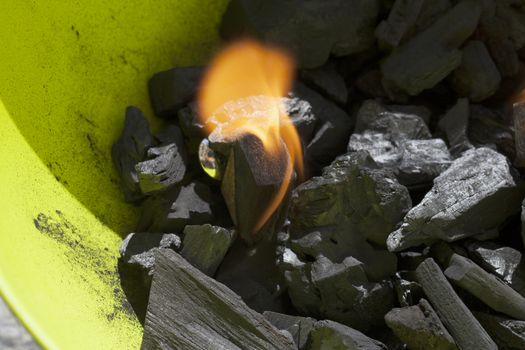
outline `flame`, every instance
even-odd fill
[[[281,140],[284,142],[291,160],[287,165],[283,181],[276,194],[256,225],[254,234],[259,231],[278,208],[287,193],[293,174],[294,164],[301,178],[303,171],[303,159],[300,139],[292,122],[286,114],[280,98],[287,95],[292,85],[294,72],[294,63],[291,57],[279,49],[266,46],[251,40],[242,40],[227,47],[215,57],[203,79],[198,98],[199,115],[207,133],[218,132],[224,137],[233,141],[251,133],[260,139],[266,152],[272,156],[283,152]]]

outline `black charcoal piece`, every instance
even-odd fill
[[[475,316],[484,328],[494,340],[501,350],[520,350],[525,349],[525,322],[507,318],[497,315],[493,315],[483,312],[474,312]]]
[[[356,330],[336,322],[328,320],[325,320],[316,322],[313,329],[310,334],[308,345],[309,350],[347,349],[386,350],[387,348],[384,344],[367,336],[364,334]]]
[[[181,244],[181,240],[177,235],[173,234],[151,233],[131,233],[122,242],[120,248],[120,257],[118,263],[119,272],[122,286],[128,300],[132,306],[140,322],[144,323],[147,305],[155,261],[155,252],[161,249],[171,249],[175,251],[179,251]]]
[[[451,77],[452,84],[456,92],[462,96],[467,97],[473,102],[479,102],[484,100],[493,95],[498,88],[501,81],[501,76],[484,43],[480,41],[469,41],[462,49],[462,60],[461,64],[453,73]]]
[[[378,2],[366,0],[346,1],[332,1],[328,2],[320,0],[311,1],[306,4],[299,0],[293,0],[284,3],[278,0],[233,0],[229,5],[222,19],[220,32],[224,37],[231,38],[248,35],[253,35],[268,42],[281,45],[293,51],[297,57],[299,65],[304,68],[314,68],[323,65],[328,59],[330,55],[343,56],[363,52],[374,45],[374,28],[379,10]]]
[[[192,99],[196,92],[203,73],[203,67],[179,67],[175,68],[155,74],[149,81],[149,93],[154,112],[158,116],[164,118],[175,118],[179,109],[181,108]]]
[[[425,2],[425,0],[417,0],[413,1],[407,0],[396,0],[389,14],[388,18],[380,23],[376,29],[375,34],[376,37],[380,46],[385,48],[392,49],[396,47],[410,36],[415,30],[418,18]]]
[[[416,270],[417,277],[427,297],[439,316],[440,319],[451,334],[459,349],[498,349],[494,342],[475,318],[458,296],[438,266],[431,257],[422,263]]]
[[[418,303],[423,296],[423,292],[421,287],[416,281],[415,273],[412,271],[400,271],[395,274],[393,279],[394,287],[397,297],[399,304],[404,307],[408,306],[412,306]]]
[[[294,90],[294,94],[303,100],[307,101],[311,104],[313,114],[317,121],[317,128],[312,139],[308,144],[305,151],[307,160],[314,169],[319,169],[328,164],[338,155],[344,151],[353,126],[353,121],[347,113],[332,102],[326,99],[316,92],[301,84],[297,84]]]
[[[267,311],[263,313],[263,316],[273,325],[278,329],[287,331],[291,334],[293,338],[295,343],[299,350],[305,350],[306,348],[308,338],[316,320],[312,318],[308,317],[293,316],[274,312]]]
[[[491,242],[481,242],[471,241],[466,244],[469,254],[473,260],[483,268],[500,278],[511,286],[512,288],[525,297],[525,260],[523,260],[522,253],[517,250],[510,247],[503,247]]]
[[[433,87],[446,77],[461,64],[462,52],[458,48],[474,31],[477,27],[481,12],[481,8],[477,1],[462,1],[435,22],[428,28],[401,46],[385,59],[381,65],[385,85],[395,89],[399,89],[413,96]]]
[[[450,149],[452,155],[457,158],[464,152],[475,147],[470,142],[467,135],[468,131],[469,115],[469,101],[465,98],[460,98],[454,106],[447,111],[440,119],[438,125],[440,129],[446,136]]]
[[[513,104],[513,121],[515,133],[515,140],[516,158],[514,162],[518,167],[523,168],[525,167],[525,102],[521,102]]]
[[[417,21],[416,26],[415,32],[418,33],[424,30],[445,14],[452,8],[452,4],[451,0],[425,0],[424,2]]]
[[[400,221],[411,206],[411,201],[407,189],[398,183],[392,173],[386,170],[378,169],[374,162],[366,152],[354,152],[339,157],[328,167],[323,170],[322,176],[313,178],[297,187],[292,194],[292,202],[289,216],[291,223],[291,230],[296,233],[312,231],[316,228],[331,225],[340,226],[345,228],[346,239],[351,240],[353,236],[361,236],[377,244],[384,246],[387,235]]]
[[[156,265],[150,294],[142,344],[142,349],[205,349],[209,348],[226,349],[296,349],[293,341],[271,325],[263,316],[247,307],[240,297],[225,286],[202,273],[173,251],[159,251],[156,256]]]
[[[149,195],[161,191],[163,191],[179,183],[184,179],[186,172],[186,166],[187,158],[185,150],[180,148],[174,142],[165,146],[150,148],[147,153],[148,160],[138,163],[135,168],[138,176],[139,184],[142,193]]]
[[[431,244],[439,240],[451,242],[464,238],[495,230],[509,217],[519,211],[521,201],[523,197],[523,187],[506,158],[495,151],[487,148],[478,148],[464,153],[462,157],[455,160],[450,167],[434,180],[434,185],[421,202],[406,215],[400,228],[388,236],[387,244],[390,251],[398,251],[424,244]]]
[[[385,315],[385,320],[387,324],[402,341],[412,350],[420,350],[435,349],[452,350],[457,349],[457,346],[432,307],[425,299],[421,299],[418,305],[409,307],[392,309],[389,313]]]
[[[161,130],[154,135],[154,137],[157,142],[159,146],[166,146],[171,144],[175,144],[179,149],[183,149],[185,145],[184,144],[184,139],[183,134],[181,130],[177,125],[172,124],[168,124],[163,126]]]
[[[386,98],[387,94],[382,84],[382,72],[378,69],[373,69],[363,73],[359,75],[355,81],[355,87],[362,93],[367,97],[372,98]]]
[[[190,263],[208,276],[213,276],[233,242],[235,236],[235,232],[221,227],[206,224],[204,225],[187,225],[184,229],[183,247],[180,254]]]
[[[181,232],[185,226],[190,224],[197,225],[213,222],[215,218],[214,209],[216,199],[210,190],[209,187],[199,182],[194,182],[185,186],[177,187],[151,197],[146,200],[142,205],[142,213],[139,225],[140,229],[147,231],[160,232]]]
[[[197,138],[201,138],[205,136],[204,125],[200,121],[198,117],[197,105],[194,101],[178,111],[178,121],[181,129],[185,137],[189,139]]]
[[[509,122],[505,112],[497,109],[496,110],[490,109],[481,105],[470,105],[470,113],[468,133],[468,138],[474,145],[478,147],[486,145],[490,147],[496,146],[497,150],[501,153],[507,156],[510,160],[514,160],[516,155],[514,136],[514,131]]]
[[[525,320],[525,298],[509,286],[492,274],[488,273],[469,259],[461,256],[457,254],[453,254],[450,260],[448,268],[445,270],[445,274],[453,283],[476,297],[494,310],[508,315],[516,319]]]
[[[394,168],[400,163],[403,155],[403,152],[397,143],[390,134],[381,133],[370,131],[366,131],[361,134],[355,133],[351,135],[347,148],[347,152],[352,152],[367,151],[379,167]]]
[[[298,133],[302,140],[305,145],[309,143],[313,136],[317,120],[312,110],[310,103],[305,100],[294,97],[290,98],[282,98],[283,107],[285,111],[292,121]]]
[[[334,64],[330,63],[316,69],[304,70],[301,73],[301,78],[304,82],[312,87],[331,100],[341,105],[345,105],[348,98],[348,93],[345,81],[342,76],[338,73]]]
[[[153,138],[150,132],[148,122],[140,109],[131,106],[126,109],[125,125],[119,139],[113,144],[111,152],[113,162],[121,179],[121,184],[125,197],[126,201],[132,202],[141,199],[143,196],[140,190],[137,174],[135,168],[136,164],[142,161],[146,158],[147,149],[151,147],[153,143]]]

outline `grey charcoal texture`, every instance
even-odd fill
[[[525,322],[507,318],[499,315],[494,315],[483,312],[474,312],[474,315],[494,340],[498,346],[500,350],[521,350],[525,348]]]
[[[346,105],[348,97],[348,92],[344,78],[337,72],[335,65],[329,62],[323,66],[318,68],[301,71],[300,75],[302,80],[323,95],[335,102],[341,105]]]
[[[316,321],[315,319],[309,317],[293,316],[269,311],[265,311],[263,315],[268,321],[278,329],[288,331],[292,336],[297,347],[301,350],[305,350],[307,345],[308,338],[310,333],[313,328]]]
[[[460,98],[454,106],[449,109],[440,119],[438,125],[439,129],[446,135],[446,138],[450,147],[450,151],[455,158],[459,157],[464,152],[474,147],[468,138],[469,122],[469,101],[465,98]]]
[[[13,315],[11,311],[2,299],[0,297],[0,348],[4,350],[38,350],[42,348],[36,343],[28,332],[21,324],[17,318]]]
[[[387,348],[384,344],[367,336],[359,331],[330,320],[324,320],[316,322],[313,329],[310,334],[308,349],[314,350],[346,349],[351,350],[386,350]]]

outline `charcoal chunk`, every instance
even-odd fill
[[[156,115],[163,118],[173,118],[177,116],[177,111],[192,99],[196,92],[203,73],[203,67],[192,66],[194,67],[179,67],[175,68],[155,74],[149,81],[149,93],[153,109]]]
[[[313,350],[344,349],[356,349],[379,350],[386,350],[387,348],[383,343],[368,337],[364,334],[356,330],[333,321],[327,320],[315,322],[314,328],[310,333],[308,349]]]
[[[452,84],[456,92],[462,96],[468,97],[472,102],[480,102],[493,95],[498,88],[501,81],[501,76],[496,65],[492,59],[488,51],[483,42],[479,41],[470,41],[463,48],[462,63],[453,73],[451,77]]]
[[[308,144],[312,138],[315,128],[317,120],[313,112],[312,107],[309,102],[305,100],[294,97],[295,98],[282,98],[282,102],[284,106],[285,111],[292,121],[296,129],[304,144]]]
[[[480,148],[465,152],[462,157],[455,160],[449,168],[434,180],[434,185],[432,189],[423,199],[420,204],[413,208],[405,217],[403,223],[399,229],[390,234],[387,241],[389,251],[398,251],[423,244],[430,244],[439,240],[450,242],[478,234],[495,230],[510,216],[518,211],[523,195],[523,188],[514,171],[504,156],[489,148]]]
[[[139,225],[140,228],[146,231],[161,232],[181,232],[186,225],[198,225],[212,222],[215,218],[214,211],[215,197],[207,186],[199,182],[194,182],[185,186],[177,187],[151,197],[146,200],[142,206],[142,213]]]
[[[316,321],[315,319],[308,317],[293,316],[274,312],[267,311],[262,314],[270,323],[278,329],[287,331],[291,334],[298,349],[302,350],[306,349],[307,341],[310,333]]]
[[[200,349],[211,348],[234,349],[295,349],[293,341],[271,325],[263,316],[248,308],[241,298],[225,286],[202,273],[173,251],[159,251],[156,256],[156,264],[146,318],[142,348],[147,349],[169,348],[174,349]]]
[[[412,271],[401,271],[396,273],[395,277],[393,279],[394,286],[399,304],[404,307],[416,305],[423,296],[423,292],[421,287],[416,281],[415,273]]]
[[[470,142],[467,135],[469,118],[469,104],[468,99],[462,98],[457,101],[456,105],[449,109],[445,115],[440,120],[438,124],[439,128],[445,133],[450,147],[451,154],[456,158],[460,156],[464,152],[475,147]]]
[[[525,348],[525,322],[511,319],[482,312],[474,312],[474,315],[494,340],[500,349],[505,350],[520,350]]]
[[[208,276],[213,276],[233,242],[235,236],[235,232],[221,227],[206,224],[204,225],[187,225],[184,229],[183,247],[180,254],[190,263]]]
[[[151,147],[153,143],[153,138],[150,132],[148,123],[143,114],[138,108],[130,106],[126,109],[125,126],[119,138],[112,147],[111,153],[113,162],[121,179],[121,186],[125,196],[126,201],[133,202],[142,198],[142,194],[140,190],[138,178],[135,168],[136,164],[142,161],[146,158],[147,149]]]
[[[458,48],[476,29],[481,13],[480,5],[475,1],[462,1],[435,22],[428,28],[401,46],[385,59],[381,66],[385,85],[401,90],[413,96],[433,87],[445,78],[461,64],[462,54]]]
[[[337,71],[334,64],[329,63],[321,67],[315,69],[303,70],[301,73],[301,79],[309,85],[331,100],[341,105],[345,105],[348,98],[348,93],[345,81],[341,75]]]
[[[439,316],[440,319],[451,334],[459,349],[497,349],[496,345],[458,296],[438,266],[431,257],[422,263],[416,270],[417,278],[429,300]]]
[[[516,319],[525,320],[525,298],[509,286],[493,275],[485,271],[469,259],[461,256],[457,254],[453,254],[448,267],[445,271],[445,275],[456,285],[465,290],[476,297],[494,310],[508,315]]]
[[[299,0],[285,2],[274,0],[233,0],[229,5],[223,17],[220,30],[223,36],[229,38],[247,35],[254,35],[268,42],[281,45],[293,51],[297,57],[299,65],[304,68],[314,68],[323,65],[328,59],[330,55],[343,56],[363,52],[374,45],[374,28],[379,9],[378,1],[361,0],[351,1],[327,1],[318,0],[305,3]]]
[[[396,0],[389,14],[388,18],[380,23],[376,29],[375,34],[380,46],[386,48],[391,49],[396,47],[403,41],[407,39],[416,28],[417,21],[426,0],[418,0],[414,1],[406,0]]]
[[[173,234],[151,233],[131,233],[122,241],[120,249],[120,257],[118,263],[119,272],[122,286],[128,300],[132,306],[140,322],[144,322],[154,266],[155,266],[155,252],[161,249],[170,249],[176,251],[180,250],[181,240],[177,235]]]
[[[448,332],[432,307],[425,299],[421,299],[418,305],[409,307],[392,309],[385,317],[386,323],[403,342],[411,349],[415,350],[438,349],[458,349],[454,341]]]
[[[503,111],[490,109],[480,105],[470,105],[470,112],[468,134],[468,138],[476,147],[485,146],[493,148],[495,146],[499,152],[507,156],[511,160],[515,159],[516,154],[514,136],[514,131],[506,120],[506,116]]]
[[[515,132],[515,141],[516,157],[515,162],[516,166],[523,168],[525,167],[525,102],[521,102],[513,104],[513,121]]]

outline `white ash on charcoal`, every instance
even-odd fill
[[[525,321],[521,321],[507,318],[500,315],[495,315],[484,312],[479,312],[474,312],[474,315],[494,340],[498,346],[500,350],[520,350],[525,348]]]
[[[274,349],[278,350],[297,349],[289,333],[283,333],[270,324],[262,315],[250,309],[239,296],[222,284],[207,276],[194,267],[172,250],[157,251],[155,258],[156,263],[148,305],[142,343],[142,349],[166,348],[171,349],[203,349],[207,348],[230,349]]]
[[[265,311],[263,315],[270,323],[278,329],[287,331],[291,334],[295,344],[299,350],[306,350],[307,343],[310,333],[314,327],[316,320],[309,317],[293,316],[269,311]]]
[[[438,127],[446,136],[450,149],[451,154],[456,158],[460,157],[464,152],[474,148],[469,139],[468,140],[469,118],[469,101],[465,98],[460,98],[454,106],[449,109],[440,119],[438,123]]]
[[[449,168],[434,180],[434,185],[421,202],[406,215],[400,228],[388,236],[387,244],[390,251],[398,251],[424,244],[428,245],[440,240],[451,242],[486,232],[495,231],[508,217],[518,212],[523,198],[523,186],[514,170],[504,156],[489,148],[480,148],[465,152],[462,157],[455,160]]]
[[[232,38],[248,35],[252,35],[265,41],[285,47],[296,54],[299,65],[304,68],[315,68],[323,65],[328,59],[331,54],[335,56],[344,56],[365,51],[374,45],[374,30],[379,10],[379,5],[377,1],[362,0],[348,1],[332,1],[328,2],[320,0],[311,1],[306,4],[300,0],[295,0],[284,3],[277,0],[235,0],[230,2],[228,7],[223,17],[220,30],[223,37]]]
[[[401,308],[395,308],[385,315],[385,320],[387,324],[402,341],[407,345],[409,349],[417,350],[436,349],[450,350],[457,349],[456,344],[447,330],[430,304],[427,300],[421,299],[417,305]]]
[[[126,110],[125,123],[121,134],[119,138],[112,147],[111,152],[113,162],[121,179],[121,185],[126,201],[133,202],[142,199],[143,197],[140,189],[138,175],[136,171],[136,165],[145,159],[147,154],[147,150],[155,143],[149,129],[149,124],[142,112],[138,108],[130,106]]]
[[[176,118],[178,110],[191,100],[197,91],[200,81],[204,71],[203,67],[194,66],[196,67],[185,67],[175,68],[155,74],[149,81],[149,93],[153,110],[157,116],[168,119],[172,118]]]
[[[302,70],[300,74],[301,80],[303,81],[312,88],[316,90],[324,96],[336,103],[343,106],[346,105],[348,98],[348,92],[344,78],[338,72],[334,63],[333,62],[329,62],[320,68]]]
[[[310,333],[307,349],[312,350],[345,349],[356,349],[379,350],[386,350],[387,348],[383,343],[371,338],[356,330],[336,322],[328,320],[324,320],[316,322],[313,329]]]

